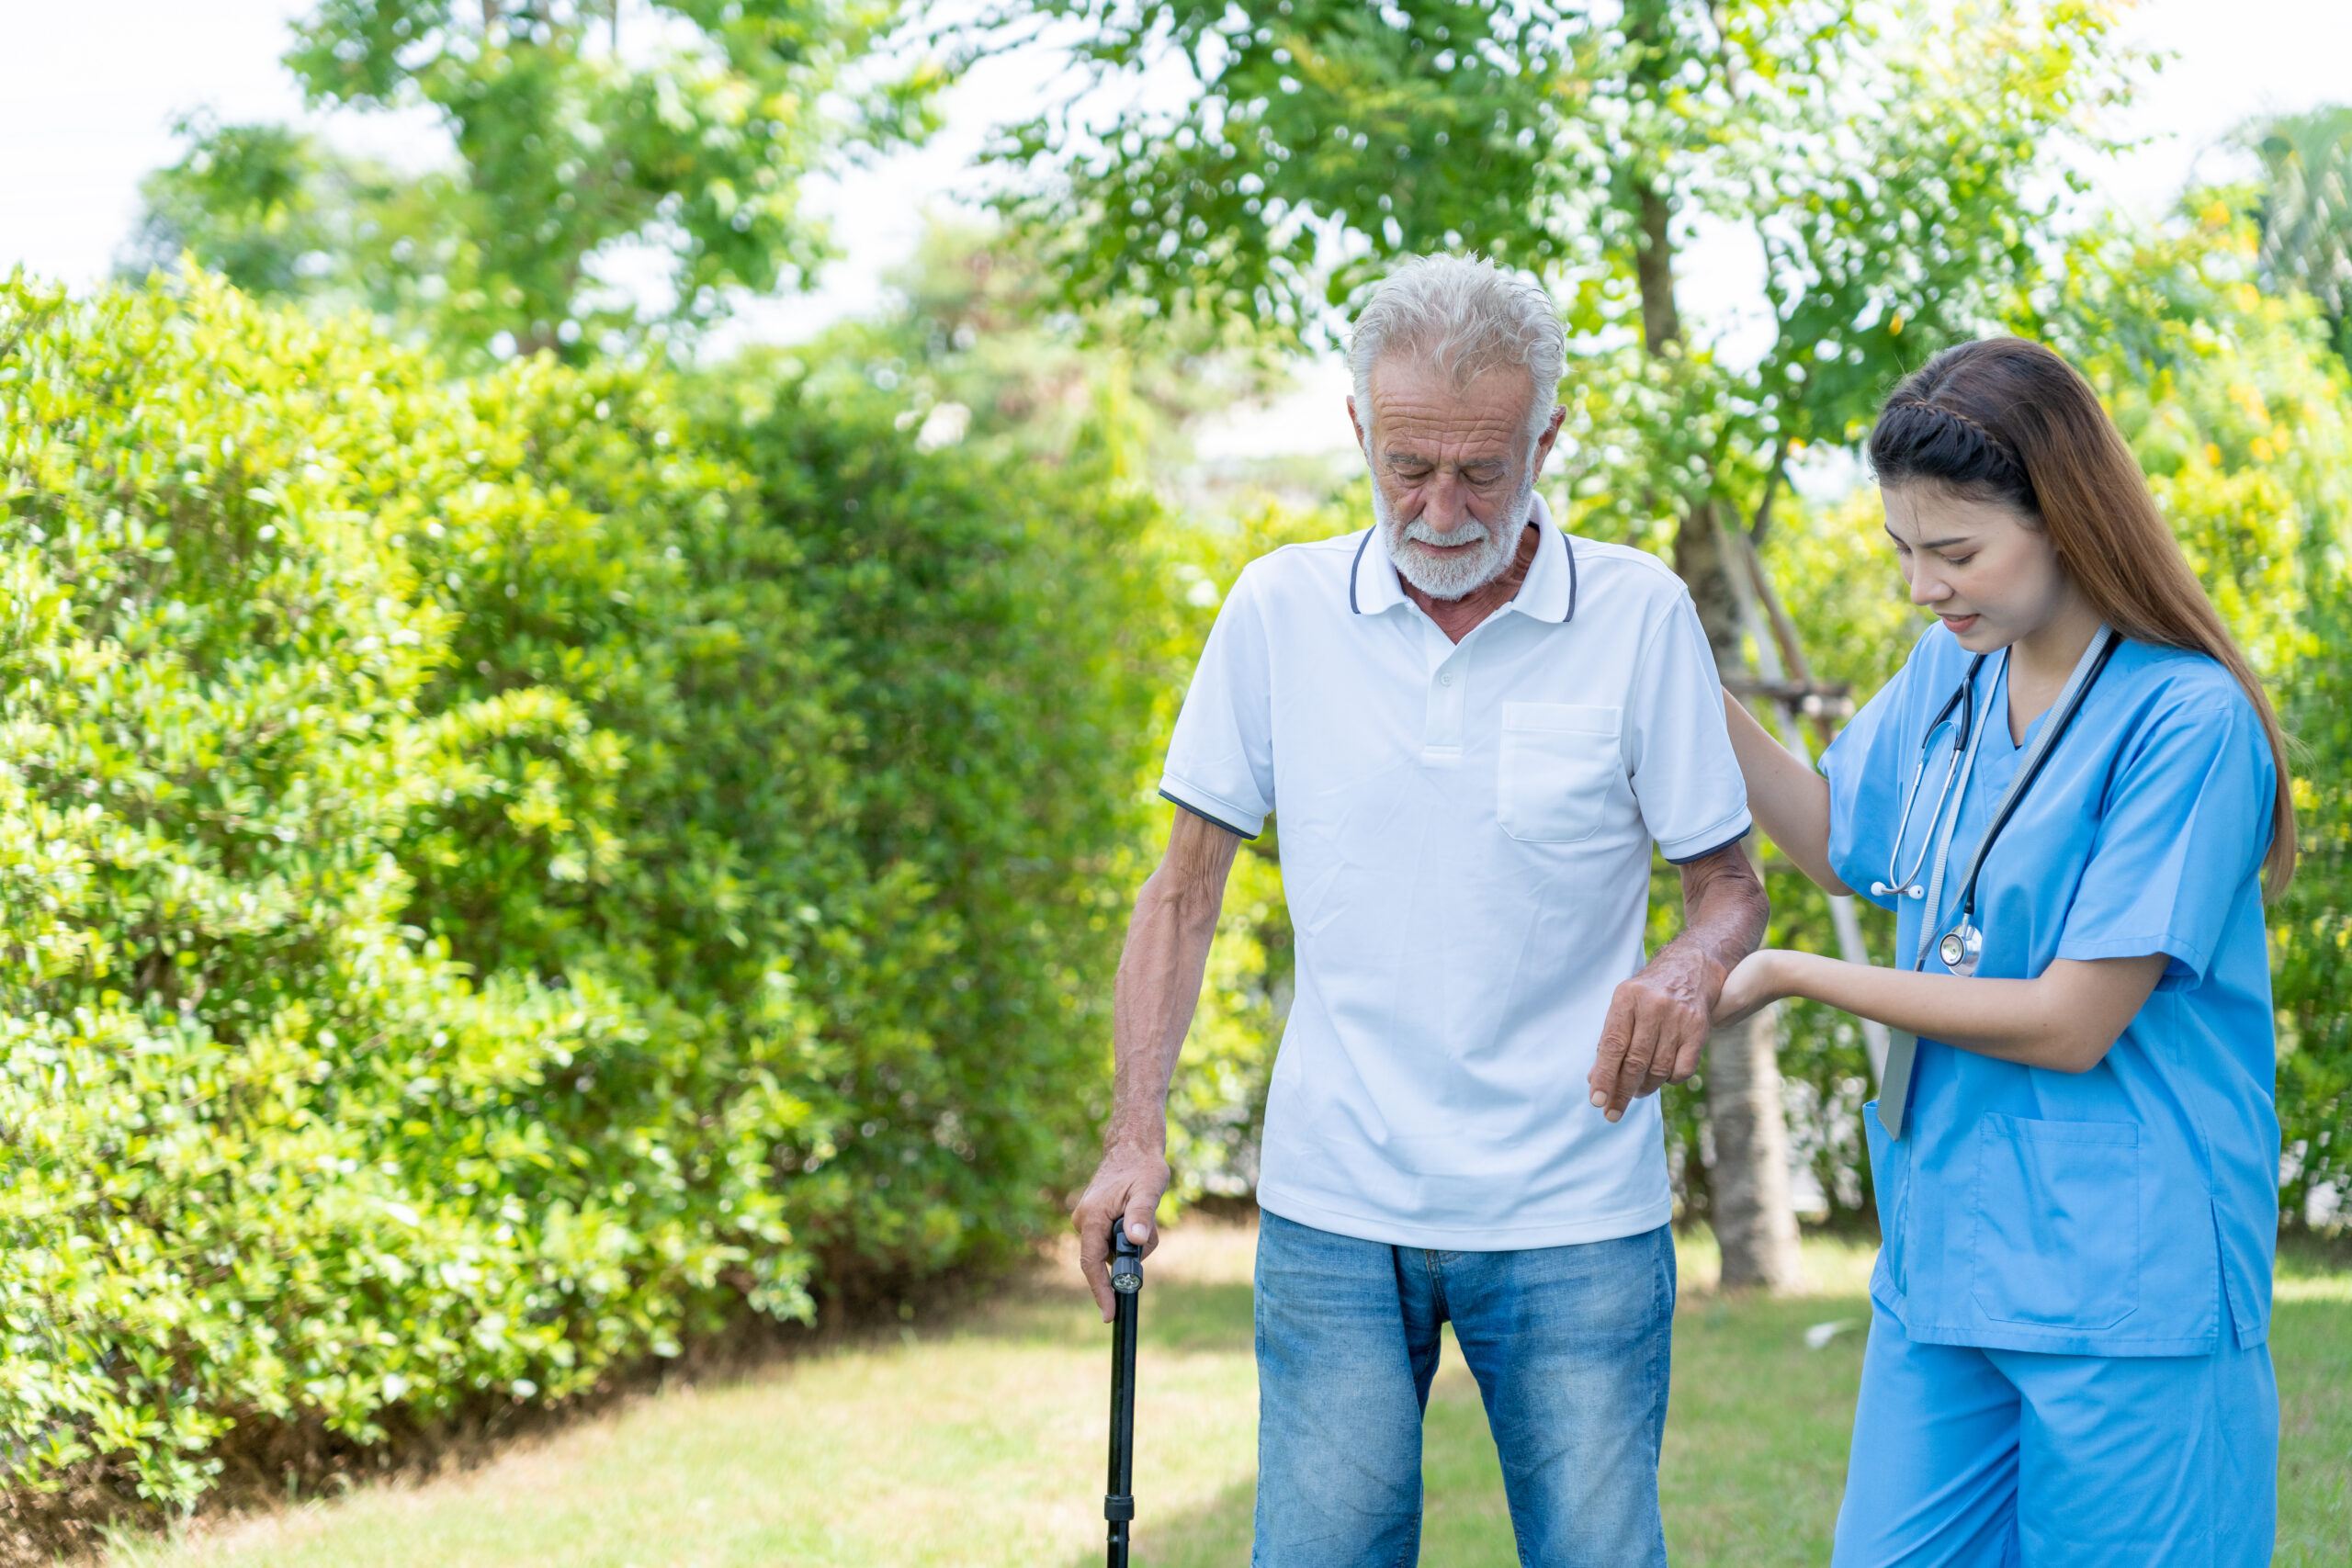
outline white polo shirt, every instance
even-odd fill
[[[1537,499],[1540,547],[1516,598],[1455,645],[1409,598],[1373,530],[1278,550],[1249,565],[1222,604],[1175,727],[1160,789],[1176,804],[1251,838],[1279,808],[1282,871],[1296,942],[1296,993],[1272,1077],[1258,1190],[1263,1207],[1295,1222],[1367,1240],[1453,1250],[1513,1250],[1612,1238],[1653,1229],[1671,1217],[1658,1100],[1640,1099],[1613,1127],[1589,1103],[1587,1078],[1613,987],[1642,967],[1652,843],[1680,863],[1735,843],[1751,826],[1711,654],[1688,592],[1669,569],[1646,552],[1566,536]]]

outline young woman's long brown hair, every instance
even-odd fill
[[[2086,381],[2057,354],[2037,344],[2012,338],[1976,341],[1946,350],[1904,381],[1887,401],[1871,436],[1869,452],[1880,483],[1928,482],[2007,503],[2046,531],[2066,571],[2109,627],[2134,640],[2206,654],[2228,669],[2246,692],[2264,727],[2277,770],[2271,842],[2265,863],[2265,891],[2275,897],[2290,880],[2298,850],[2285,737],[2264,688],[2197,580],[2120,435]]]

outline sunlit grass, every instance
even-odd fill
[[[109,1568],[554,1568],[1073,1567],[1099,1562],[1108,1337],[1082,1295],[1052,1275],[935,1326],[796,1360],[755,1378],[661,1393],[516,1449],[481,1469],[423,1484],[376,1486],[271,1516],[117,1545]],[[1811,1295],[1778,1301],[1715,1295],[1713,1247],[1702,1237],[1684,1246],[1673,1399],[1661,1479],[1671,1557],[1680,1567],[1824,1562],[1840,1488],[1867,1311],[1868,1248],[1819,1240],[1806,1244]],[[1249,1556],[1254,1449],[1249,1232],[1196,1223],[1176,1232],[1149,1271],[1138,1427],[1138,1568],[1238,1568]],[[2306,1250],[2283,1258],[2276,1351],[2286,1416],[2279,1564],[2343,1564],[2352,1543],[2352,1269],[2336,1255]],[[1425,1562],[1453,1568],[1515,1565],[1498,1467],[1475,1385],[1449,1343],[1427,1422]]]

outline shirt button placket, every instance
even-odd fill
[[[1428,690],[1424,741],[1424,760],[1450,766],[1459,761],[1463,743],[1463,711],[1466,679],[1465,661],[1458,649],[1434,671]]]

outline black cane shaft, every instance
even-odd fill
[[[1131,1524],[1135,1511],[1132,1486],[1134,1436],[1134,1403],[1141,1267],[1137,1248],[1121,1233],[1114,1237],[1113,1262],[1114,1302],[1110,1448],[1104,1513],[1107,1524],[1107,1562],[1110,1568],[1128,1568]]]
[[[1113,1499],[1131,1499],[1134,1432],[1134,1403],[1138,1298],[1133,1293],[1120,1293],[1116,1299],[1114,1332],[1110,1453],[1106,1491]],[[1108,1568],[1126,1568],[1129,1561],[1129,1518],[1113,1518],[1108,1524]]]

